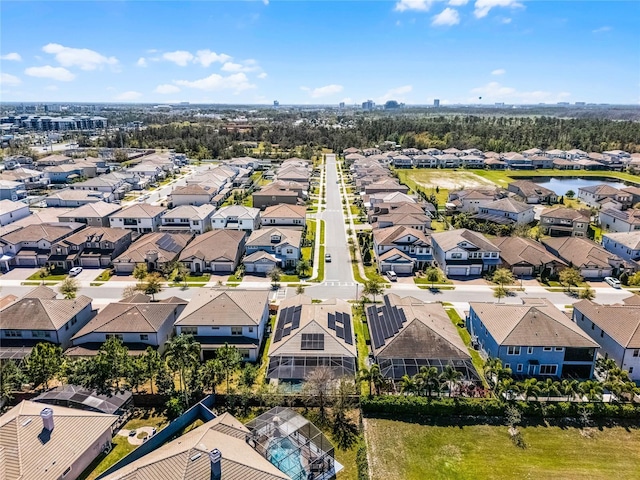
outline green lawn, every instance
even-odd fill
[[[619,480],[630,480],[640,478],[640,463],[637,455],[640,450],[640,430],[636,428],[627,429],[620,427],[593,429],[591,436],[583,435],[579,429],[539,426],[519,428],[527,448],[516,447],[511,440],[506,426],[472,425],[440,425],[435,423],[428,425],[383,419],[365,419],[365,426],[370,462],[371,480],[419,480],[426,479],[439,480],[490,479],[494,480],[528,478],[563,480],[585,479],[594,480],[615,478]]]
[[[68,277],[68,273],[50,274],[43,278],[41,278],[39,272],[37,272],[26,278],[28,279],[25,280],[34,280],[57,281],[61,281]]]
[[[187,278],[187,283],[205,283],[209,282],[211,275],[208,273],[202,273],[204,274],[196,275],[188,275]]]
[[[105,282],[109,280],[113,274],[113,270],[109,269],[106,269],[106,270],[96,277],[95,280],[97,282]]]
[[[471,347],[471,337],[466,328],[460,326],[463,322],[459,315],[453,308],[445,308],[445,310],[452,322],[456,327],[460,336],[467,347],[472,358],[472,362],[479,376],[486,385],[486,381],[484,377],[484,362],[477,351]]]
[[[366,360],[369,354],[369,348],[365,342],[370,339],[370,335],[368,326],[364,321],[364,316],[360,304],[354,304],[352,307],[352,314],[355,336],[356,334],[358,357],[358,370],[363,370],[366,366]],[[361,382],[361,395],[369,395],[368,385],[367,382]]]
[[[495,170],[470,170],[468,171],[490,180],[499,185],[504,185],[513,179],[519,177],[533,177],[537,176],[546,177],[605,177],[640,184],[640,176],[631,174],[626,172],[573,170],[542,169],[533,171],[517,171],[509,170],[505,171]]]

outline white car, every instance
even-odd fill
[[[82,272],[84,268],[80,267],[74,267],[69,270],[69,276],[73,276],[72,277],[76,276]]]
[[[397,274],[393,271],[387,271],[386,274],[387,278],[391,281],[393,282],[397,281]]]
[[[604,280],[605,282],[614,288],[621,288],[621,283],[618,279],[611,277],[605,277]]]

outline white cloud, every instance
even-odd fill
[[[612,30],[613,29],[609,26],[603,26],[596,29],[592,30],[592,33],[596,33],[594,34],[600,33],[604,33]]]
[[[20,54],[13,52],[0,56],[0,60],[11,61],[22,61],[22,58]]]
[[[95,70],[106,65],[113,67],[118,66],[118,60],[114,57],[107,57],[93,50],[87,49],[82,49],[67,47],[59,44],[51,43],[44,46],[42,49],[45,53],[53,54],[58,62],[64,67],[71,67],[76,66],[83,70]]]
[[[75,75],[65,68],[61,67],[55,67],[47,65],[46,66],[36,67],[30,67],[25,70],[25,74],[31,76],[41,78],[47,78],[59,81],[71,81],[75,79]]]
[[[541,90],[531,91],[518,91],[517,88],[505,86],[497,82],[491,82],[483,86],[472,89],[471,93],[477,95],[469,99],[470,102],[476,102],[480,99],[486,101],[520,103],[557,102],[564,100],[572,95],[567,92],[561,92],[555,93]]]
[[[56,85],[48,85],[50,86],[46,86],[44,89],[48,91],[56,91],[60,88]]]
[[[21,84],[21,79],[13,75],[5,73],[1,73],[0,76],[0,86],[4,87],[11,86],[16,86],[20,84]]]
[[[332,84],[321,87],[318,87],[313,89],[306,87],[301,87],[302,90],[309,92],[311,98],[320,98],[330,96],[342,92],[344,87],[341,85],[335,84]]]
[[[411,10],[418,11],[428,11],[433,3],[433,0],[399,0],[395,5],[394,11],[402,12]]]
[[[457,10],[447,7],[439,14],[434,16],[432,22],[432,26],[452,26],[460,23],[460,18]]]
[[[505,69],[496,69],[491,72],[491,76],[492,75],[496,76],[503,75],[507,72],[506,71]]]
[[[196,57],[193,62],[200,63],[203,67],[207,67],[213,63],[218,62],[222,63],[226,62],[232,58],[231,56],[224,54],[218,54],[207,49],[197,51]]]
[[[389,90],[382,96],[375,100],[377,104],[382,104],[389,100],[395,100],[401,102],[405,102],[405,97],[404,95],[411,92],[413,88],[411,84],[395,88]]]
[[[205,78],[193,81],[183,80],[174,81],[175,83],[181,86],[208,91],[223,90],[232,90],[236,93],[246,90],[255,88],[255,85],[251,84],[244,73],[237,73],[225,77],[218,74],[213,74]]]
[[[256,61],[252,59],[248,59],[241,63],[227,62],[223,64],[221,70],[227,72],[252,72],[260,70],[260,67],[258,66]]]
[[[188,63],[194,60],[194,55],[187,51],[178,50],[173,52],[167,52],[162,55],[164,59],[172,62],[182,67],[187,66]]]
[[[145,57],[141,57],[137,60],[136,65],[139,67],[147,67],[147,62]]]
[[[498,7],[509,7],[513,8],[518,7],[524,7],[521,3],[516,0],[476,0],[475,5],[474,15],[478,18],[482,18],[487,16],[491,9]]]
[[[510,24],[512,21],[512,19],[508,17],[505,17],[500,20],[500,23],[505,24]]]
[[[452,6],[463,6],[467,4],[469,0],[449,0],[448,4]]]
[[[266,72],[263,72],[257,75],[258,80],[259,79],[266,79],[268,75],[267,74]]]
[[[155,93],[164,94],[170,94],[180,92],[180,88],[174,85],[168,84],[161,84],[156,87],[155,92]]]
[[[113,100],[120,101],[126,101],[124,102],[132,101],[136,100],[142,96],[142,93],[135,91],[126,91],[115,96]]]

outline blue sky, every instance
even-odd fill
[[[1,99],[5,101],[114,102],[270,103],[277,99],[282,104],[350,104],[372,99],[378,103],[391,99],[413,104],[427,104],[438,98],[444,103],[554,103],[559,101],[638,104],[640,100],[640,1],[407,0],[363,2],[297,1],[261,1],[209,2],[132,1],[36,2],[3,1],[0,5]]]

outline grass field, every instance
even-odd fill
[[[382,419],[365,419],[365,433],[369,452],[371,479],[376,480],[398,480],[447,479],[465,480],[535,478],[560,480],[587,479],[591,480],[606,479],[628,480],[640,478],[640,465],[637,454],[640,449],[640,429],[635,428],[628,430],[622,427],[593,429],[591,436],[583,435],[579,429],[541,426],[519,428],[527,447],[522,449],[512,443],[506,426],[472,425],[429,425]]]

